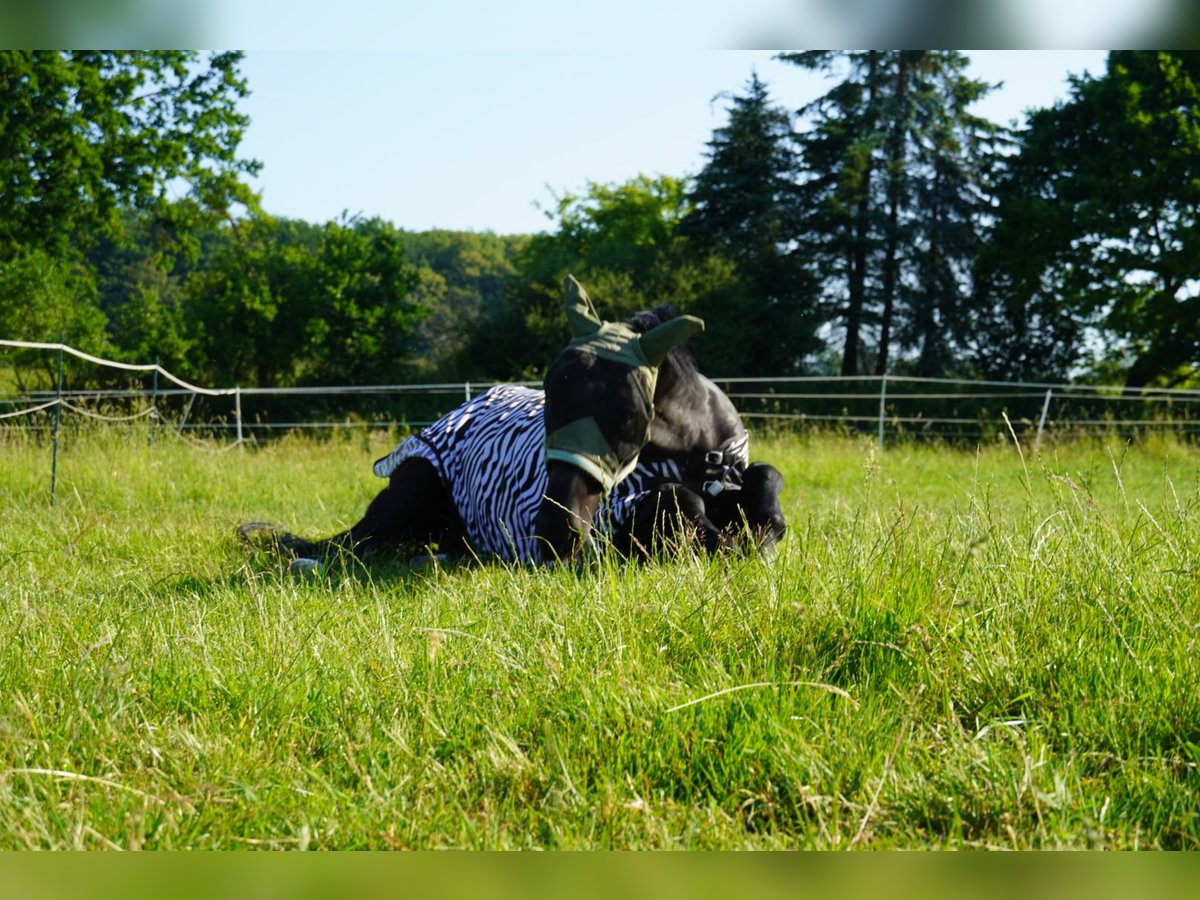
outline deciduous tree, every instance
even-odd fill
[[[983,323],[997,352],[982,357],[990,372],[1001,375],[1063,374],[1088,363],[1088,342],[1103,341],[1105,356],[1118,362],[1131,386],[1183,383],[1200,373],[1200,52],[1121,51],[1110,54],[1104,75],[1074,78],[1068,100],[1032,114],[1000,191],[999,219],[986,261],[987,321]]]
[[[152,211],[175,230],[186,230],[202,212],[226,212],[234,203],[253,203],[253,196],[240,178],[257,170],[257,163],[237,158],[237,149],[248,120],[236,107],[248,89],[237,68],[240,53],[214,53],[202,61],[196,53],[179,51],[110,52],[106,51],[52,52],[3,51],[0,55],[0,212],[0,261],[15,255],[21,247],[36,246],[55,257],[77,254],[103,237],[120,235],[122,210]]]

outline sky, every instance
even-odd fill
[[[726,119],[728,93],[741,91],[753,71],[768,84],[776,102],[796,110],[828,87],[819,77],[773,59],[781,48],[975,46],[971,73],[1002,86],[975,110],[1003,124],[1065,96],[1068,73],[1101,72],[1105,53],[1085,48],[1119,46],[1133,49],[1193,43],[1200,37],[1200,5],[1190,0],[568,0],[55,0],[54,4],[0,3],[0,29],[14,46],[172,47],[244,49],[243,70],[253,93],[241,107],[251,118],[241,153],[264,164],[254,184],[270,213],[320,222],[347,215],[379,216],[409,230],[440,228],[523,234],[554,227],[543,213],[562,194],[582,193],[589,182],[620,183],[639,175],[694,176],[703,166],[706,143]]]
[[[321,223],[344,214],[382,217],[407,230],[448,229],[524,234],[554,228],[542,209],[553,207],[555,196],[585,191],[588,182],[622,182],[639,175],[693,176],[704,166],[706,144],[727,119],[728,94],[741,92],[753,71],[768,85],[774,101],[793,110],[825,92],[832,82],[774,59],[775,51],[615,49],[279,49],[247,50],[242,69],[252,94],[240,106],[251,117],[240,152],[264,165],[253,184],[269,213]],[[1082,50],[989,50],[969,52],[972,75],[1002,85],[972,110],[1000,123],[1020,122],[1026,109],[1049,105],[1066,95],[1068,74],[1103,72],[1105,52]]]

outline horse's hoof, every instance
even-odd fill
[[[240,524],[237,529],[242,542],[254,549],[265,550],[300,558],[318,555],[318,548],[314,543],[294,535],[277,525],[265,522],[252,521]]]
[[[284,531],[278,526],[270,523],[259,521],[247,521],[238,525],[236,529],[239,537],[244,543],[252,545],[260,544],[266,540],[277,542]]]

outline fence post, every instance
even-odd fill
[[[235,388],[235,407],[237,444],[241,445],[243,441],[243,424],[241,402],[241,392],[240,386]]]
[[[156,368],[152,372],[152,385],[151,410],[149,414],[148,447],[153,447],[154,441],[154,431],[155,421],[157,417],[157,410],[156,406],[157,400],[158,374],[159,359],[157,357],[155,363]]]
[[[1036,435],[1034,447],[1035,451],[1039,449],[1042,436],[1047,416],[1052,394],[1052,389],[1047,389],[1040,417]]]
[[[471,395],[470,382],[468,381],[464,383],[464,401],[470,401]]]
[[[878,431],[878,444],[881,451],[884,447],[885,408],[886,400],[886,391],[887,377],[886,372],[881,377]]]
[[[52,437],[52,465],[50,495],[51,505],[55,505],[56,499],[58,440],[60,426],[62,403],[62,387],[63,343],[66,337],[61,335],[57,356],[56,398]]]

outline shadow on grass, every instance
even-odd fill
[[[308,586],[328,591],[371,587],[382,588],[401,588],[419,583],[437,572],[452,571],[470,566],[474,561],[469,558],[448,558],[440,556],[416,556],[398,549],[375,550],[360,558],[348,553],[297,567],[295,558],[266,549],[252,548],[240,544],[207,565],[205,570],[176,571],[159,579],[153,586],[155,592],[187,596],[197,600],[216,599],[254,587],[275,586]]]

